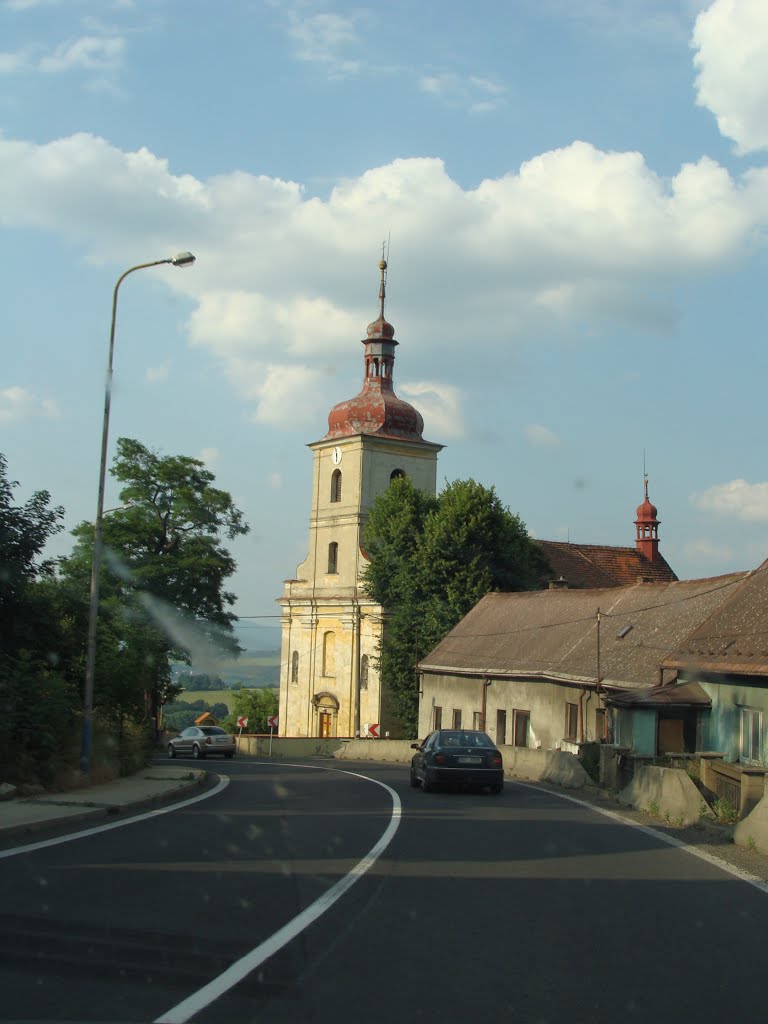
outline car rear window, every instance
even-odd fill
[[[467,746],[494,747],[493,741],[486,734],[481,732],[457,730],[453,731],[441,731],[439,741],[439,745],[453,746]]]
[[[226,735],[226,731],[219,727],[207,726],[209,727],[202,727],[201,731],[206,735],[211,735],[222,734]]]

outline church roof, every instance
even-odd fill
[[[665,582],[677,580],[676,575],[660,553],[653,562],[635,547],[627,547],[570,543],[538,539],[537,543],[547,557],[552,571],[545,577],[544,582],[564,580],[563,586],[573,589],[594,588],[598,587],[607,588],[642,582]]]
[[[394,351],[398,343],[394,338],[394,328],[384,317],[385,286],[387,262],[382,259],[379,265],[381,273],[379,317],[367,327],[367,338],[362,341],[365,347],[364,364],[365,374],[361,391],[354,397],[336,404],[328,416],[328,430],[323,440],[363,434],[408,441],[423,442],[423,418],[415,408],[395,394],[393,383]]]

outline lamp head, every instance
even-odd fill
[[[195,261],[195,257],[191,252],[184,251],[177,254],[170,261],[174,266],[181,267],[191,266]]]

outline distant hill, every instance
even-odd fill
[[[279,625],[271,626],[266,626],[246,620],[240,620],[234,624],[234,631],[240,645],[248,652],[275,652],[279,653],[281,645],[281,629]]]

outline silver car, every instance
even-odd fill
[[[232,758],[236,750],[236,745],[234,737],[218,726],[204,725],[200,726],[192,726],[182,731],[180,735],[170,740],[167,748],[168,758],[174,758],[178,756],[191,756],[196,759],[202,759],[211,754],[222,755],[228,758]]]

